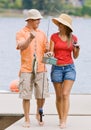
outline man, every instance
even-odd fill
[[[47,71],[45,66],[42,62],[42,58],[43,58],[45,52],[47,52],[47,40],[46,36],[44,32],[38,29],[39,24],[42,17],[39,11],[35,9],[31,9],[28,11],[27,18],[24,20],[27,22],[26,26],[19,31],[16,35],[16,39],[17,45],[16,43],[16,48],[20,50],[21,60],[21,64],[19,76],[20,76],[19,85],[19,97],[23,99],[23,106],[25,121],[23,125],[25,127],[30,127],[30,120],[29,116],[30,110],[30,100],[32,97],[32,93],[34,88],[35,97],[37,102],[37,106],[36,117],[39,122],[40,125],[43,125],[43,121],[40,121],[39,109],[44,107],[43,106],[45,101],[45,98],[49,96],[48,83],[46,71]]]

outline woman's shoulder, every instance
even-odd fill
[[[58,32],[54,33],[50,36],[57,36],[58,34]]]
[[[58,36],[58,32],[55,33],[54,32],[51,36],[51,39],[53,39],[57,37]]]
[[[72,34],[72,39],[75,41],[79,40],[78,39],[76,35]]]

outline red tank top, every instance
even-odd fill
[[[58,35],[58,33],[54,33],[51,37],[51,39],[54,43],[54,57],[57,58],[57,63],[58,65],[65,64],[72,64],[73,62],[73,58],[72,54],[73,50],[73,43],[71,42],[69,47],[67,41],[63,41]],[[73,40],[71,40],[77,42],[77,37],[74,35],[72,35]]]

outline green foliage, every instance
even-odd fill
[[[85,6],[84,5],[81,11],[83,15],[86,15],[91,16],[91,7]]]
[[[85,6],[90,7],[91,9],[91,0],[85,0]]]
[[[16,7],[21,8],[22,8],[22,0],[15,0],[15,8],[18,8]]]
[[[28,9],[32,8],[32,0],[22,0],[22,8],[24,9]]]
[[[58,15],[62,12],[64,12],[74,15],[82,16],[87,15],[91,16],[91,0],[84,0],[84,6],[82,7],[75,7],[71,4],[70,3],[65,1],[66,0],[0,0],[0,11],[1,13],[1,9],[28,9],[35,8],[40,10],[44,12],[43,13],[47,15],[51,15],[58,14]]]

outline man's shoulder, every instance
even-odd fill
[[[45,31],[41,29],[38,28],[37,31],[43,33],[45,33]]]
[[[21,34],[25,32],[26,31],[26,27],[25,27],[21,28],[21,29],[17,31],[17,34]]]
[[[42,35],[46,35],[46,34],[43,30],[39,29],[37,29],[37,32],[41,34]]]

